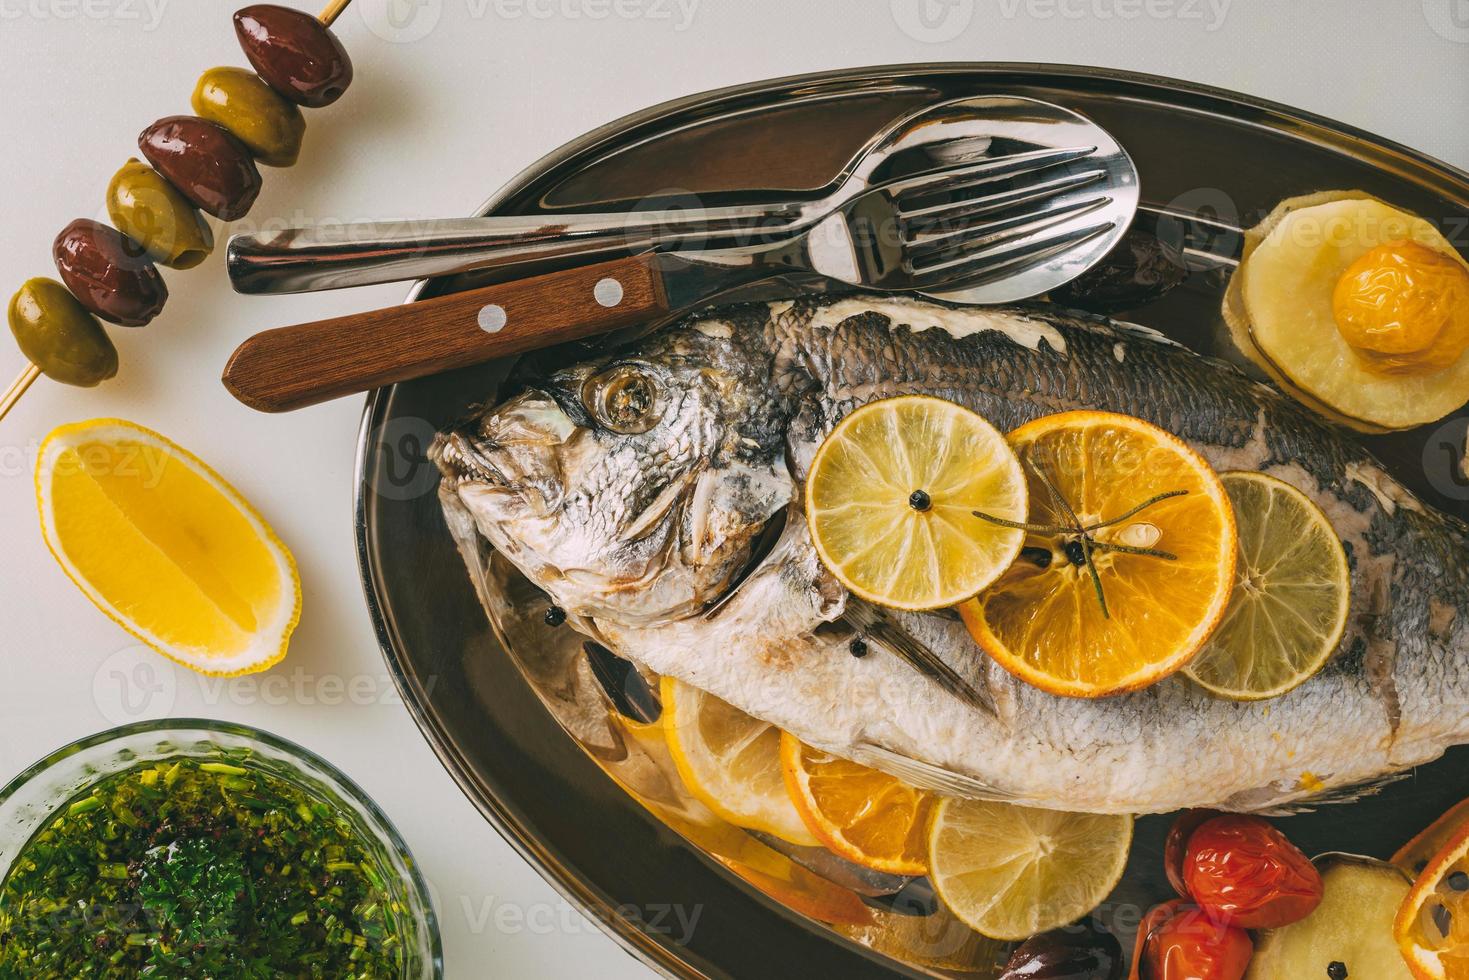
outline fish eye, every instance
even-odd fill
[[[583,386],[583,400],[588,410],[600,425],[620,434],[640,434],[652,428],[658,417],[658,390],[653,379],[632,365],[618,365],[590,378]]]

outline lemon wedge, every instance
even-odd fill
[[[1069,813],[1000,803],[949,798],[942,801],[935,814],[929,839],[930,878],[943,902],[956,917],[986,937],[1015,942],[1074,921],[1097,907],[1120,881],[1129,855],[1134,822],[1131,816]]]
[[[48,435],[41,447],[34,481],[43,539],[66,574],[99,609],[144,643],[178,663],[207,675],[230,676],[263,670],[282,659],[300,613],[301,593],[295,561],[273,531],[236,491],[201,460],[157,433],[122,419],[97,419],[58,427]]]
[[[820,847],[820,841],[811,833],[788,794],[780,760],[781,731],[774,726],[754,718],[714,696],[666,675],[659,684],[663,710],[661,721],[677,770],[690,793],[722,819],[740,827],[762,831],[794,844]]]

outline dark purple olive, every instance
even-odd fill
[[[61,280],[85,308],[103,319],[123,326],[136,327],[146,325],[162,310],[168,295],[166,285],[156,266],[140,245],[109,226],[90,219],[77,219],[64,228],[53,244],[53,255]]]
[[[1055,303],[1094,313],[1106,315],[1137,309],[1160,298],[1187,278],[1188,271],[1180,256],[1173,254],[1149,229],[1133,227],[1098,264],[1071,282],[1051,292],[1050,299]]]
[[[259,4],[240,9],[234,17],[237,36],[246,56],[259,75],[279,94],[298,105],[313,108],[325,107],[338,100],[352,82],[353,72],[350,57],[336,36],[316,18],[300,10],[271,4]]]
[[[1124,971],[1121,945],[1115,937],[1085,924],[1078,924],[1035,936],[1020,945],[1009,959],[1000,980],[1121,980]]]
[[[249,149],[224,128],[200,117],[183,115],[163,118],[140,134],[139,147],[149,163],[195,205],[205,212],[225,220],[235,220],[247,214],[261,190],[262,180]]]

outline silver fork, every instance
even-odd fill
[[[716,194],[719,206],[683,202],[676,208],[598,214],[573,212],[520,216],[503,215],[442,220],[386,222],[289,228],[257,235],[235,235],[229,242],[227,268],[237,292],[278,293],[330,289],[538,263],[594,262],[653,248],[717,247],[752,243],[756,234],[792,235],[873,186],[947,165],[981,162],[998,176],[1014,164],[1023,169],[1039,163],[1061,163],[1089,155],[1106,168],[1130,168],[1130,163],[1113,138],[1089,119],[1061,106],[1015,96],[986,95],[951,100],[921,107],[885,126],[860,150],[827,189],[811,198],[748,201],[753,192]]]
[[[1074,266],[1073,250],[1096,253],[1095,244],[1124,232],[1136,202],[1136,183],[1118,182],[1117,171],[1086,154],[1069,160],[1041,159],[1026,165],[1012,160],[997,174],[994,161],[958,166],[893,182],[861,194],[804,230],[769,242],[737,248],[649,253],[447,295],[416,303],[263,332],[242,343],[225,368],[223,383],[241,401],[264,412],[289,410],[371,388],[599,334],[665,321],[737,288],[772,279],[795,279],[803,286],[822,290],[834,284],[886,291],[981,291],[1046,268]]]
[[[666,273],[683,263],[690,267],[714,265],[751,270],[749,274],[806,272],[860,288],[958,295],[1027,274],[1039,267],[1068,264],[1068,253],[1096,239],[1122,234],[1135,212],[1135,200],[1119,195],[1109,183],[1114,173],[1103,166],[1088,166],[1086,154],[1064,160],[1048,154],[1029,165],[1018,161],[999,173],[987,162],[897,181],[868,191],[813,225],[808,231],[771,244],[701,253],[671,253]],[[1051,174],[1069,163],[1064,172]]]

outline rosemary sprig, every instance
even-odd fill
[[[996,525],[1044,536],[1072,536],[1081,546],[1083,563],[1092,582],[1104,619],[1111,619],[1104,588],[1094,558],[1095,550],[1160,558],[1164,560],[1178,560],[1178,555],[1160,549],[1097,540],[1092,536],[1095,531],[1121,524],[1161,501],[1189,494],[1187,490],[1174,490],[1155,495],[1117,516],[1085,525],[1060,490],[1044,463],[1039,460],[1026,458],[1025,463],[1029,465],[1044,486],[1056,509],[1066,520],[1067,524],[1047,524],[1013,521],[978,511],[973,511],[974,516]]]
[[[1039,460],[1032,461],[1033,468],[1045,486],[1057,507],[1062,510],[1072,525],[1079,538],[1083,554],[1083,560],[1094,587],[1104,619],[1110,619],[1110,613],[1104,589],[1092,552],[1092,540],[1090,534],[1084,530],[1079,517],[1054,482],[1047,469]]]
[[[1188,495],[1190,491],[1183,489],[1161,493],[1146,500],[1117,517],[1095,523],[1084,528],[1088,532],[1119,524],[1138,514],[1144,510],[1164,500]]]

